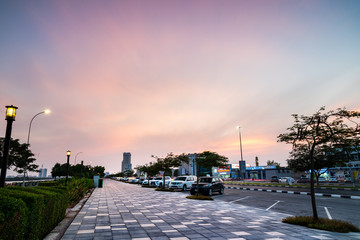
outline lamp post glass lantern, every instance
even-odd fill
[[[5,120],[7,120],[7,124],[5,137],[3,153],[3,157],[1,169],[0,184],[0,188],[4,187],[5,185],[6,174],[7,168],[8,157],[10,144],[12,127],[12,124],[15,119],[17,107],[16,107],[12,105],[10,106],[6,106],[6,116]]]
[[[18,108],[12,105],[10,106],[6,106],[6,116],[5,120],[11,120],[15,121],[16,111]]]

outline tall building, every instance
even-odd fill
[[[178,174],[181,175],[196,175],[196,161],[197,153],[190,153],[187,155],[189,158],[189,163],[184,163],[179,167],[179,171]]]
[[[47,169],[45,168],[41,168],[40,170],[39,168],[39,173],[38,177],[41,178],[46,178],[47,176]]]
[[[121,171],[123,172],[127,170],[132,170],[131,157],[131,153],[129,152],[124,152],[123,154],[122,169]]]

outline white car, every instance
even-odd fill
[[[289,177],[282,177],[278,180],[282,183],[288,184],[289,182],[294,183],[295,183],[295,180],[293,178]]]
[[[196,183],[197,177],[195,176],[178,176],[174,181],[170,182],[169,187],[169,188],[174,189],[180,189],[183,191],[187,191],[185,190],[190,189],[192,184]]]
[[[149,185],[151,186],[162,187],[163,183],[163,177],[157,177],[152,180],[150,180]],[[169,176],[165,176],[165,186],[168,186],[171,181],[171,178]]]
[[[329,180],[329,182],[333,183],[337,183],[338,181],[337,177],[330,177]]]

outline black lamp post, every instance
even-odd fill
[[[69,173],[69,161],[71,153],[71,152],[69,149],[67,152],[67,170],[66,175],[65,186],[67,186],[67,182]]]
[[[5,185],[6,174],[7,168],[8,156],[10,144],[11,137],[12,125],[13,121],[15,121],[16,111],[18,108],[12,105],[10,106],[6,106],[6,116],[5,120],[7,120],[6,134],[5,137],[3,154],[3,158],[1,171],[0,182],[0,188],[3,188]]]

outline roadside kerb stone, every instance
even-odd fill
[[[232,189],[242,190],[259,191],[266,192],[279,193],[296,194],[307,195],[311,195],[311,193],[309,192],[290,191],[280,190],[262,189],[260,188],[249,188],[235,187],[225,186],[225,188]],[[351,199],[360,200],[360,196],[353,196],[345,195],[333,194],[319,193],[315,193],[315,196],[327,197],[340,198],[346,198]]]

